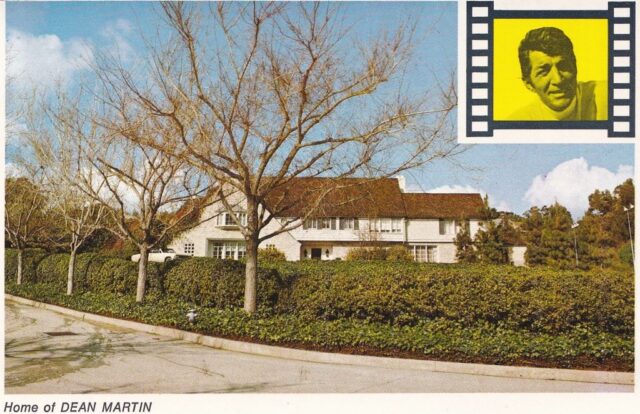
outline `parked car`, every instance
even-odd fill
[[[154,249],[150,251],[148,258],[149,262],[167,262],[173,260],[177,257],[177,253],[172,249]],[[133,262],[139,262],[140,258],[140,254],[135,254],[130,257]]]

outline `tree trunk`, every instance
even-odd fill
[[[70,253],[70,258],[68,266],[67,290],[67,295],[71,295],[73,292],[74,280],[75,266],[77,250],[76,249],[72,249]]]
[[[144,300],[147,272],[148,258],[149,250],[147,245],[143,244],[140,248],[140,257],[138,270],[138,274],[136,294],[136,302],[140,303]]]
[[[244,309],[247,313],[251,314],[255,312],[257,308],[257,258],[258,244],[257,237],[252,236],[247,240],[246,251],[245,282]]]
[[[17,282],[16,282],[19,286],[22,282],[22,274],[23,254],[23,249],[19,248],[18,251],[18,255],[17,262],[18,260],[17,267]]]
[[[246,243],[246,253],[244,304],[244,311],[250,314],[254,313],[257,308],[257,257],[259,233],[258,222],[258,206],[254,199],[247,197],[247,227],[249,231],[249,237],[245,237]]]

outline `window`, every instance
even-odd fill
[[[189,255],[194,255],[194,243],[185,243],[183,248],[184,254]]]
[[[339,228],[341,230],[358,230],[359,228],[359,220],[356,218],[341,218],[339,219],[340,223]]]
[[[391,232],[394,233],[401,233],[402,231],[402,220],[400,219],[392,219],[391,222]]]
[[[421,245],[411,245],[410,249],[416,262],[430,262],[432,263],[437,261],[437,246]]]
[[[402,219],[390,219],[386,218],[384,219],[371,219],[370,224],[370,231],[376,232],[391,233],[402,233]]]
[[[313,218],[311,219],[307,219],[303,224],[303,229],[327,229],[336,230],[336,218]]]
[[[454,224],[453,220],[449,220],[441,219],[439,221],[439,234],[442,235],[446,235],[453,234]]]
[[[223,212],[218,215],[217,220],[217,226],[238,226],[234,220],[232,215],[228,212]],[[242,225],[246,225],[247,219],[246,213],[242,212],[234,212]]]
[[[246,256],[246,247],[244,242],[236,241],[230,241],[226,242],[211,242],[211,249],[212,257],[222,259],[233,259],[237,260],[242,258]]]

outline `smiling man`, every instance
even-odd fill
[[[510,116],[510,120],[519,121],[554,121],[607,120],[607,96],[606,83],[599,81],[577,82],[578,70],[572,42],[560,29],[553,27],[541,27],[528,32],[518,48],[522,79],[527,89],[537,95],[539,99],[534,102],[519,109]]]

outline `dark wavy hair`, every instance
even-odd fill
[[[577,71],[576,58],[573,49],[573,45],[571,41],[562,30],[554,27],[541,27],[528,32],[525,37],[520,43],[518,50],[520,64],[523,81],[530,81],[531,65],[529,57],[529,51],[539,51],[551,56],[561,56],[569,60],[572,65],[575,74],[577,75]]]

